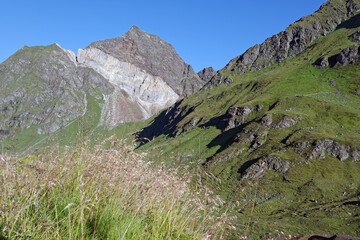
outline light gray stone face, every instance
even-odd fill
[[[107,54],[100,50],[95,48],[88,48],[84,50],[80,49],[78,53],[78,61],[81,66],[85,66],[93,69],[105,78],[108,79],[111,84],[119,90],[121,89],[131,96],[132,100],[133,101],[137,102],[141,109],[142,117],[141,119],[147,119],[155,113],[162,109],[167,107],[174,103],[179,97],[169,85],[161,78],[150,74],[130,63],[121,61],[108,54]]]
[[[48,46],[24,47],[0,65],[0,128],[2,135],[11,135],[16,128],[24,129],[37,124],[37,133],[42,134],[51,133],[68,124],[75,119],[86,114],[88,103],[86,98],[90,95],[100,100],[101,114],[100,124],[112,128],[124,122],[141,120],[149,118],[161,110],[175,103],[180,98],[191,94],[203,87],[203,82],[188,64],[183,61],[172,46],[158,37],[147,33],[134,26],[123,36],[93,43],[85,49],[80,49],[77,56],[72,51],[64,49],[58,44]]]

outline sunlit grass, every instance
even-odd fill
[[[224,218],[212,218],[214,204],[207,205],[211,200],[206,193],[202,196],[193,194],[188,187],[190,176],[185,176],[181,178],[176,175],[175,170],[166,170],[162,167],[152,168],[142,160],[145,154],[134,154],[132,147],[109,138],[112,148],[96,147],[90,150],[85,144],[77,147],[73,150],[54,150],[35,157],[27,157],[22,159],[2,157],[0,167],[1,188],[0,201],[0,239],[157,239],[221,239],[223,234]]]

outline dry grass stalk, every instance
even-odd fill
[[[72,150],[54,150],[35,157],[28,156],[22,159],[1,157],[0,166],[1,187],[0,206],[0,237],[27,239],[56,239],[60,238],[77,239],[101,239],[105,238],[130,239],[219,239],[222,234],[221,230],[228,219],[223,216],[217,219],[212,218],[213,208],[209,207],[210,200],[219,203],[210,197],[209,190],[205,190],[205,195],[197,196],[191,192],[188,186],[190,175],[179,178],[174,169],[166,170],[164,166],[153,168],[143,161],[145,154],[138,154],[133,151],[133,147],[115,139],[111,138],[105,140],[110,144],[111,148],[105,148],[103,143],[90,151],[85,143]]]

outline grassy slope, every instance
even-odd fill
[[[31,153],[42,152],[47,148],[52,148],[57,145],[60,147],[73,147],[80,142],[87,140],[90,145],[96,145],[104,139],[114,136],[120,139],[128,138],[131,139],[132,133],[147,125],[147,121],[133,122],[125,123],[110,130],[103,126],[98,126],[101,113],[101,109],[99,105],[102,102],[90,95],[87,95],[87,110],[85,115],[70,122],[65,126],[53,133],[45,135],[37,134],[35,125],[18,133],[15,135],[4,139],[1,145],[3,153],[25,155]]]
[[[349,159],[343,162],[330,156],[321,160],[307,161],[290,148],[285,152],[278,151],[287,147],[281,141],[294,132],[290,140],[294,142],[301,142],[306,140],[333,139],[360,149],[360,97],[355,94],[360,87],[360,71],[359,64],[342,67],[319,69],[313,66],[314,61],[325,54],[330,56],[339,53],[342,49],[354,44],[346,38],[360,28],[343,28],[337,30],[331,34],[316,41],[302,54],[258,72],[249,72],[243,75],[238,75],[226,70],[222,70],[223,76],[231,76],[235,81],[229,86],[222,85],[210,90],[205,90],[183,101],[180,106],[195,106],[195,109],[177,124],[177,129],[184,129],[188,131],[175,138],[163,134],[140,149],[153,150],[155,156],[159,156],[159,149],[163,150],[163,160],[175,165],[191,162],[197,163],[206,161],[203,168],[221,180],[216,181],[209,177],[203,179],[231,202],[239,201],[244,203],[238,209],[238,232],[245,232],[251,209],[250,201],[256,201],[250,228],[254,238],[274,229],[282,230],[286,233],[298,235],[317,232],[327,232],[359,235],[360,212],[357,205],[342,204],[349,201],[358,201],[353,195],[360,190],[360,164]],[[266,113],[272,113],[275,118],[285,114],[295,118],[300,116],[304,118],[294,126],[286,129],[270,130],[265,144],[254,151],[246,151],[237,156],[233,156],[236,151],[244,146],[232,140],[241,129],[235,129],[223,133],[214,126],[203,127],[213,118],[223,115],[229,107],[253,105],[265,105],[259,113],[250,114],[246,128],[251,131],[260,125],[250,121],[259,118]],[[246,180],[241,179],[241,169],[258,158],[270,154],[282,157],[294,165],[284,176],[273,171],[267,171],[264,178],[256,180],[251,184]],[[190,128],[185,125],[193,119],[201,119],[197,126]],[[177,153],[179,157],[168,158],[169,153]],[[329,78],[336,82],[336,88],[330,84]],[[259,180],[259,187],[250,187],[257,185]],[[276,103],[275,108],[269,108]]]
[[[81,143],[73,150],[58,151],[54,150],[38,156],[28,156],[22,159],[1,157],[0,166],[1,195],[0,200],[0,239],[179,239],[202,239],[206,236],[221,237],[223,231],[222,226],[226,223],[220,218],[210,218],[207,214],[215,210],[206,205],[209,200],[207,196],[202,194],[193,195],[189,190],[186,177],[182,178],[176,177],[172,171],[167,171],[160,167],[155,169],[150,168],[143,160],[145,154],[137,154],[132,151],[133,147],[113,139],[108,139],[112,144],[111,148],[105,149],[101,146],[91,147]]]

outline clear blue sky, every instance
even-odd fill
[[[48,45],[56,42],[66,49],[70,49],[76,53],[78,48],[84,48],[94,41],[119,36],[125,33],[132,25],[136,25],[140,28],[150,33],[155,34],[172,44],[183,59],[198,71],[207,66],[212,66],[217,70],[223,67],[233,58],[239,55],[254,44],[263,42],[267,38],[285,29],[288,25],[296,20],[317,10],[325,0],[259,0],[255,1],[241,0],[224,0],[220,1],[208,0],[129,0],[125,1],[119,0],[65,0],[61,1],[43,0],[11,0],[2,2],[0,17],[0,63],[24,45],[32,46],[37,45]]]

